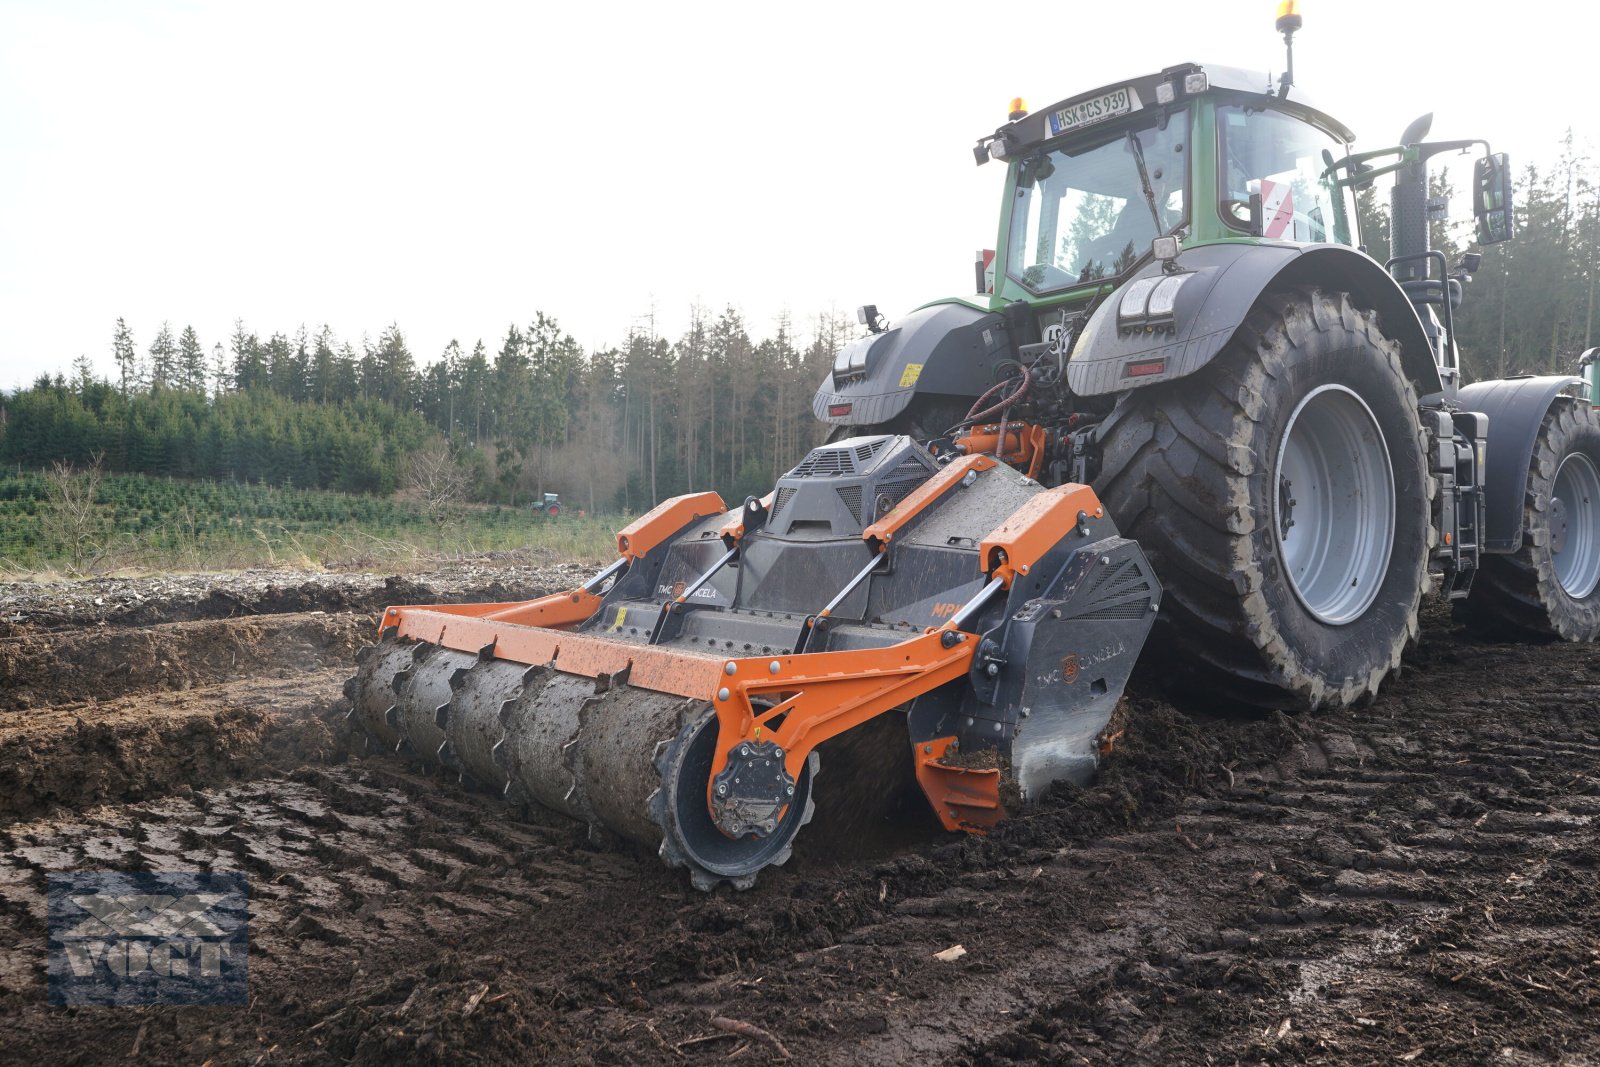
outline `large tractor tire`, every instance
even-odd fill
[[[1141,542],[1165,588],[1159,641],[1153,650],[1216,697],[1262,707],[1293,708],[1340,707],[1376,693],[1416,634],[1432,530],[1429,514],[1435,484],[1428,472],[1416,396],[1401,367],[1399,346],[1382,334],[1375,313],[1355,307],[1346,294],[1300,289],[1265,295],[1224,351],[1204,370],[1188,378],[1126,393],[1102,426],[1102,468],[1095,487],[1126,535]]]
[[[1468,601],[1458,607],[1458,615],[1478,630],[1510,637],[1588,641],[1600,638],[1600,416],[1585,403],[1560,401],[1545,417],[1529,465],[1523,507],[1523,546],[1512,555],[1484,555]]]

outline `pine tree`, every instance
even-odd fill
[[[204,396],[206,389],[206,366],[204,349],[193,327],[186,325],[179,337],[177,352],[178,382],[184,390]]]
[[[173,384],[178,375],[178,352],[177,345],[168,322],[163,322],[161,328],[149,347],[150,369],[149,387],[153,393],[159,392]]]
[[[122,394],[128,396],[138,384],[138,373],[137,354],[131,330],[127,326],[123,318],[119,317],[116,323],[113,341],[113,354],[119,371]]]

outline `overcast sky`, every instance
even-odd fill
[[[143,352],[163,320],[195,326],[206,346],[226,338],[236,317],[260,335],[326,323],[352,341],[397,321],[420,359],[433,360],[451,338],[490,344],[542,309],[589,348],[617,343],[653,307],[660,332],[674,337],[694,303],[736,306],[759,337],[786,311],[804,335],[817,310],[875,302],[891,319],[930,298],[969,290],[974,250],[993,245],[1002,167],[974,167],[969,149],[1020,94],[1036,107],[1107,82],[1189,60],[1280,71],[1274,0],[1029,4],[983,3],[473,4],[0,1],[0,387],[16,387],[85,353],[108,375],[114,319],[125,316]],[[1374,148],[1390,143],[1413,116],[1435,110],[1434,137],[1485,136],[1517,162],[1552,160],[1566,126],[1593,147],[1600,111],[1593,103],[1588,5],[1419,4],[1380,0],[1307,0],[1295,57],[1298,84]],[[1390,79],[1384,66],[1398,58],[1419,65]]]

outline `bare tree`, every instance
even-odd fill
[[[81,575],[103,552],[104,521],[95,503],[104,478],[103,453],[93,453],[91,464],[80,471],[69,462],[57,460],[48,475],[47,497],[48,506],[43,518],[44,530],[51,544],[66,555],[73,571]]]
[[[442,442],[437,442],[417,452],[409,459],[407,486],[417,492],[425,512],[434,522],[444,522],[465,502],[471,487],[471,476],[468,470],[456,460],[448,446]]]

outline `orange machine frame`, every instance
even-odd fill
[[[585,588],[520,603],[390,607],[379,627],[401,637],[593,678],[625,679],[630,685],[705,701],[718,717],[719,740],[707,786],[726,767],[730,751],[740,742],[769,740],[781,748],[786,772],[797,778],[817,745],[968,672],[980,635],[961,630],[954,620],[890,646],[731,659],[571,632],[600,608],[601,596]],[[1069,483],[1035,495],[981,542],[979,559],[992,580],[985,594],[1008,588],[1087,514],[1103,515],[1098,499],[1089,487]],[[982,831],[1002,817],[998,769],[960,768],[941,762],[955,739],[942,738],[916,746],[917,777],[946,828]],[[669,499],[618,535],[619,550],[625,559],[638,559],[688,526],[722,510],[721,498],[709,493]],[[863,537],[882,551],[905,524],[971,473],[999,465],[990,455],[971,455],[950,463],[907,497],[887,516],[863,530]]]

